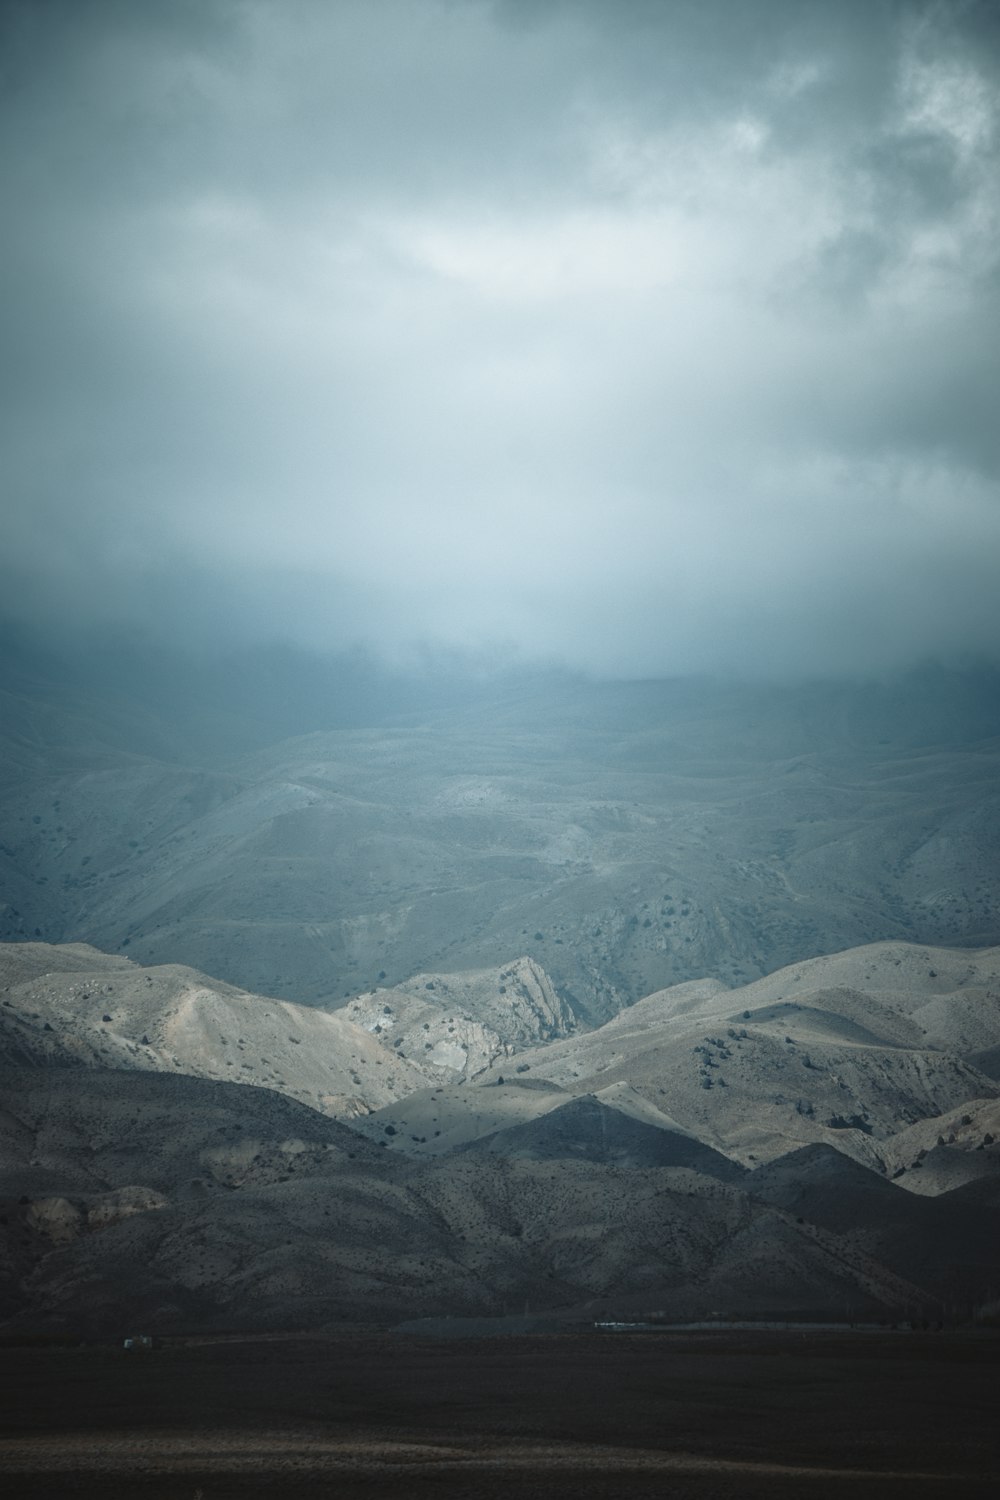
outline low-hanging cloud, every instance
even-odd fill
[[[426,643],[491,648],[612,673],[867,671],[1000,648],[1000,426],[995,419],[1000,233],[996,8],[978,3],[514,4],[289,0],[146,7],[94,2],[3,5],[6,242],[4,335],[5,591],[8,611],[69,621],[155,625],[166,632],[283,636],[329,647],[365,643],[396,657]]]

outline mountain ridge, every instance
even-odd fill
[[[704,682],[590,684],[555,681],[477,691],[464,703],[300,733],[252,748],[234,727],[226,752],[205,759],[195,732],[185,752],[181,671],[169,757],[149,744],[151,709],[131,673],[112,697],[117,733],[103,740],[81,726],[79,694],[64,674],[17,681],[4,722],[5,773],[0,779],[0,937],[84,940],[155,963],[182,962],[255,992],[328,1008],[380,984],[404,984],[415,974],[494,968],[521,954],[540,964],[578,1020],[593,1025],[657,989],[709,974],[728,985],[744,983],[800,959],[884,939],[979,947],[1000,940],[1000,723],[990,680],[940,672],[891,686],[757,686]],[[100,693],[87,711],[99,728]]]

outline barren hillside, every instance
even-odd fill
[[[548,973],[560,1002],[591,1025],[658,989],[708,975],[735,986],[802,959],[880,940],[967,946],[1000,941],[1000,784],[995,696],[989,684],[933,673],[893,689],[737,687],[714,683],[554,684],[544,692],[525,684],[478,703],[278,739],[246,754],[261,727],[220,729],[206,746],[206,705],[201,705],[186,740],[184,714],[156,726],[138,695],[80,707],[64,683],[17,680],[5,697],[4,775],[0,778],[0,936],[88,942],[156,964],[183,962],[241,987],[301,1003],[337,1004],[373,987],[405,984],[415,975],[493,969],[526,955]]]

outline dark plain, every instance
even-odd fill
[[[261,1496],[386,1500],[427,1497],[694,1497],[863,1497],[916,1500],[995,1495],[998,1453],[996,1333],[889,1332],[591,1333],[511,1338],[436,1340],[362,1331],[326,1336],[175,1338],[137,1356],[112,1346],[8,1346],[1,1349],[0,1466],[5,1497],[135,1497],[139,1500],[221,1500]]]

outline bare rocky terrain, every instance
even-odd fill
[[[807,961],[731,991],[714,980],[686,984],[649,996],[599,1028],[535,1048],[509,1066],[497,1063],[470,1086],[427,1089],[360,1122],[366,1133],[390,1122],[406,1150],[435,1152],[502,1130],[565,1104],[567,1097],[585,1094],[661,1127],[681,1129],[748,1166],[819,1140],[877,1169],[907,1172],[919,1153],[943,1134],[945,1155],[964,1155],[990,1131],[1000,1087],[975,1061],[1000,1029],[1000,952],[934,949],[887,942]],[[922,1121],[920,1141],[895,1138]]]
[[[250,994],[177,966],[151,968],[80,945],[9,944],[0,951],[0,1030],[4,1312],[11,1326],[104,1331],[127,1317],[155,1329],[327,1327],[359,1318],[382,1323],[427,1315],[502,1316],[526,1306],[563,1319],[757,1317],[963,1318],[989,1302],[996,1280],[1000,1211],[1000,1084],[970,1061],[1000,1041],[1000,953],[884,944],[809,961],[732,991],[706,980],[655,993],[597,1029],[582,1032],[558,1004],[550,981],[532,960],[371,991],[332,1013]]]
[[[181,966],[147,968],[78,943],[60,947],[31,943],[0,946],[0,988],[3,994],[0,1062],[41,1064],[62,1063],[181,1073],[273,1088],[336,1117],[360,1116],[429,1084],[472,1078],[533,1040],[574,1029],[573,1019],[556,997],[546,976],[529,960],[516,961],[501,970],[431,979],[427,976],[397,990],[376,990],[333,1012],[255,996]]]
[[[344,1324],[544,1316],[565,1327],[602,1319],[806,1318],[946,1322],[988,1318],[996,1300],[1000,1157],[1000,952],[997,948],[998,699],[975,674],[931,673],[882,689],[544,681],[450,693],[432,706],[295,697],[293,670],[275,672],[270,709],[256,668],[245,692],[216,677],[199,697],[181,672],[173,698],[142,655],[132,676],[4,666],[0,866],[6,943],[0,945],[0,1310],[9,1331],[103,1336],[129,1322],[157,1332],[342,1328]]]

